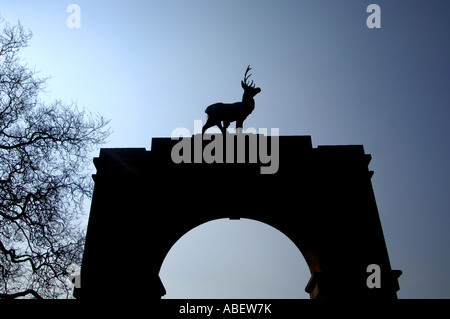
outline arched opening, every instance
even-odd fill
[[[168,293],[162,298],[173,299],[194,298],[220,299],[309,299],[309,295],[304,290],[310,278],[310,271],[302,254],[295,244],[284,234],[270,225],[250,219],[231,220],[227,219],[218,219],[203,224],[189,231],[174,244],[166,256],[161,266],[159,275]]]

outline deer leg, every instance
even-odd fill
[[[204,134],[207,129],[215,125],[215,123],[212,123],[214,122],[209,119],[211,118],[208,118],[206,123],[205,124],[202,129],[202,135]]]
[[[243,129],[243,120],[236,120],[236,131],[237,133],[241,133]]]
[[[217,124],[217,125],[221,131],[224,136],[226,133],[226,127],[224,128],[221,123],[221,122],[220,120]]]
[[[228,126],[229,128],[230,122],[229,121],[223,121],[223,127],[224,125],[225,134],[227,131]]]

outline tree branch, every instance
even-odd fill
[[[43,299],[35,290],[29,289],[22,292],[19,292],[11,294],[0,293],[0,298],[3,299],[14,299],[20,297],[27,296],[25,295],[31,294],[37,299]]]

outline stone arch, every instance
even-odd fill
[[[260,141],[265,140],[271,152],[276,152],[279,169],[271,174],[262,174],[265,162],[225,163],[206,163],[198,160],[195,141],[202,137],[185,138],[186,145],[192,145],[190,163],[174,163],[171,157],[171,150],[178,141],[167,138],[153,139],[151,152],[144,149],[102,149],[99,157],[94,159],[97,171],[82,266],[81,271],[82,288],[77,293],[79,298],[96,299],[100,290],[107,296],[118,291],[142,291],[141,295],[156,300],[166,293],[158,274],[160,266],[170,248],[184,233],[198,225],[212,219],[227,218],[247,218],[261,221],[281,231],[299,247],[311,271],[311,278],[306,289],[312,298],[326,299],[341,298],[371,298],[394,299],[399,288],[397,279],[401,271],[392,271],[370,179],[373,173],[367,168],[371,158],[361,145],[349,146],[319,146],[313,149],[310,136],[287,136],[267,137],[259,135],[248,140],[259,142],[256,148],[246,146],[244,152],[261,147]],[[381,268],[382,288],[372,289],[366,284],[367,266],[376,264]],[[126,279],[138,270],[145,272],[145,283]],[[116,267],[105,267],[112,261]],[[200,145],[200,153],[208,142]],[[266,140],[275,140],[273,145]],[[116,275],[119,268],[122,275]]]

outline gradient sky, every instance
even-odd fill
[[[450,1],[355,0],[345,1],[44,1],[7,0],[0,5],[0,13],[10,24],[19,21],[35,35],[22,57],[43,76],[50,76],[44,100],[76,101],[79,106],[110,119],[113,133],[105,147],[145,147],[150,150],[152,137],[168,137],[176,127],[185,127],[192,131],[195,118],[205,120],[204,108],[212,103],[240,101],[242,94],[240,81],[248,64],[252,65],[253,79],[263,90],[256,98],[256,108],[243,126],[258,128],[279,128],[281,135],[311,135],[314,147],[321,145],[361,144],[373,158],[369,168],[375,172],[372,181],[392,267],[401,271],[399,298],[450,298],[450,256],[449,251],[450,191],[450,108],[448,94],[450,88]],[[304,288],[310,276],[304,258],[294,244],[277,230],[263,223],[244,219],[239,221],[215,220],[195,228],[179,240],[166,257],[160,275],[168,291],[166,298],[308,298]],[[368,29],[366,8],[373,2],[381,7],[381,29]],[[81,28],[68,28],[66,8],[72,2],[81,7]]]

